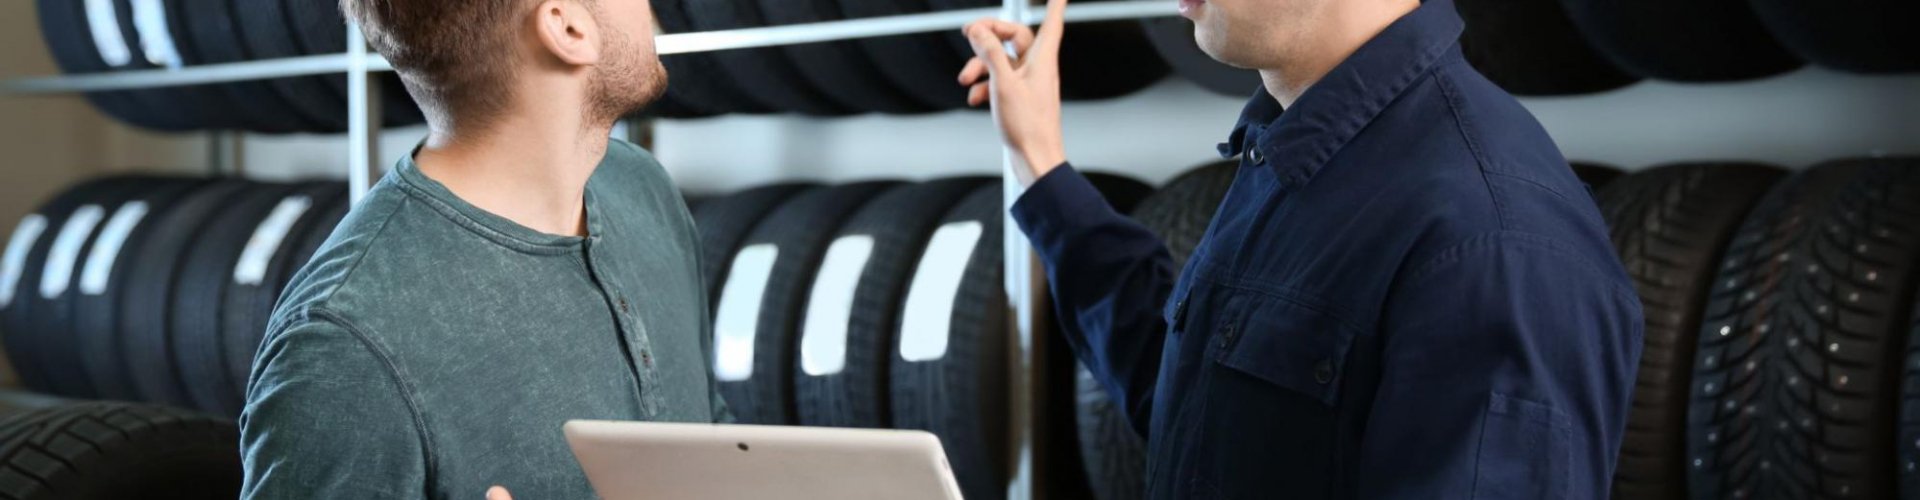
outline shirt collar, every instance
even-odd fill
[[[594,181],[605,168],[598,168],[590,178],[584,194],[589,237],[583,237],[548,234],[532,229],[468,203],[442,184],[421,172],[414,159],[424,142],[409,154],[401,158],[388,177],[402,188],[467,229],[503,246],[524,252],[539,254],[564,254],[576,251],[583,241],[598,238],[602,233],[597,215],[601,213]],[[604,158],[600,167],[606,167]]]
[[[1283,184],[1296,187],[1308,183],[1327,161],[1409,86],[1455,48],[1464,25],[1455,10],[1453,0],[1426,0],[1423,5],[1391,24],[1308,89],[1287,111],[1264,89],[1259,90],[1245,108],[1228,141],[1218,148],[1224,159],[1236,157],[1254,147],[1253,155],[1270,159]]]

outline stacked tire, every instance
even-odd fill
[[[84,183],[61,194],[24,219],[9,238],[0,279],[0,341],[26,389],[64,397],[148,402],[195,409],[223,417],[239,415],[251,362],[281,289],[323,242],[349,209],[345,184],[329,182],[278,184],[242,181],[132,176],[107,178]]]
[[[38,14],[43,34],[61,71],[76,74],[167,68],[342,53],[346,48],[348,26],[335,2],[324,0],[182,0],[172,2],[37,0]],[[216,84],[91,93],[86,97],[105,114],[134,125],[159,131],[234,130],[268,133],[337,133],[347,130],[346,78],[339,74]],[[396,76],[390,73],[380,76],[386,125],[398,126],[422,123],[424,118]]]
[[[705,247],[705,271],[713,301],[715,369],[721,390],[741,423],[926,430],[940,437],[967,499],[1005,498],[1011,464],[1008,372],[1010,323],[1004,285],[1002,185],[993,178],[963,177],[917,183],[871,182],[832,186],[801,184],[767,186],[703,201],[693,210]],[[1112,185],[1123,186],[1129,181],[1113,178]]]

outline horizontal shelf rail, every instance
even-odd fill
[[[0,82],[0,93],[24,95],[106,91],[207,84],[343,73],[352,65],[351,55],[343,53],[184,67],[176,69],[154,69],[71,75],[17,78]],[[982,8],[906,15],[731,30],[663,35],[656,37],[656,48],[664,55],[776,46],[951,30],[981,18],[1002,16],[1002,8]],[[1128,0],[1070,5],[1067,15],[1069,23],[1137,19],[1177,15],[1177,4],[1171,0]],[[391,64],[382,57],[368,56],[368,71],[391,71]],[[1033,8],[1034,16],[1043,11]]]

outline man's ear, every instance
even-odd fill
[[[592,66],[598,64],[601,33],[591,13],[577,2],[566,0],[545,0],[538,5],[534,19],[536,35],[545,49],[562,63],[575,66]]]

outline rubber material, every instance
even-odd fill
[[[1195,27],[1192,21],[1178,17],[1165,17],[1141,20],[1143,28],[1157,52],[1169,65],[1173,73],[1211,92],[1236,98],[1248,98],[1258,92],[1263,92],[1261,79],[1257,71],[1233,67],[1215,60],[1198,46],[1195,36]]]
[[[211,85],[197,85],[191,86],[150,88],[133,91],[134,98],[147,102],[149,108],[166,114],[165,120],[183,130],[200,129],[233,129],[240,125],[238,118],[224,110],[230,103],[225,102],[216,87]],[[144,38],[147,34],[137,29],[130,0],[114,0],[118,19],[123,35],[134,50],[130,63],[123,70],[155,69],[161,67],[150,61],[143,48],[147,42]],[[180,36],[169,33],[177,53]]]
[[[773,210],[795,195],[819,189],[815,184],[783,184],[753,189],[703,203],[692,212],[703,247],[702,271],[708,291],[710,308],[717,308],[721,292],[729,273],[733,257],[759,223]]]
[[[177,40],[183,41],[182,53],[189,65],[241,62],[254,59],[242,39],[228,0],[179,0],[167,3],[171,17],[180,20],[183,28],[175,32]],[[252,131],[271,133],[324,131],[320,119],[308,114],[307,110],[293,106],[274,79],[225,83],[219,86],[225,95],[232,113]]]
[[[1800,67],[1803,63],[1780,46],[1762,26],[1745,0],[1559,0],[1588,41],[1605,57],[1627,73],[1648,78],[1693,82],[1735,81],[1777,75]]]
[[[44,294],[47,283],[39,283],[40,289],[24,297],[30,301],[32,330],[24,340],[29,341],[17,355],[34,358],[32,371],[41,380],[28,387],[54,395],[77,398],[96,397],[88,372],[84,368],[75,334],[77,321],[76,308],[80,276],[88,255],[108,216],[116,212],[125,200],[143,190],[146,184],[158,182],[153,178],[115,177],[82,188],[75,194],[87,206],[100,211],[90,227],[76,226],[79,245],[65,271],[66,283],[54,285],[63,292],[49,298]],[[53,262],[44,259],[41,265],[26,270],[32,273],[48,273]],[[56,238],[65,234],[64,223],[58,231],[48,233]],[[58,241],[44,237],[41,241]],[[9,354],[15,351],[9,344]]]
[[[1103,500],[1141,499],[1145,497],[1145,442],[1138,430],[1134,429],[1103,387],[1098,384],[1085,366],[1076,366],[1075,393],[1081,456],[1096,498]],[[1238,161],[1224,161],[1201,167],[1183,174],[1140,202],[1132,212],[1134,218],[1162,239],[1174,260],[1174,269],[1180,269],[1203,237],[1235,177],[1238,167]]]
[[[45,219],[44,230],[31,243],[10,300],[0,308],[0,342],[4,343],[6,354],[24,387],[44,391],[51,386],[51,368],[47,366],[40,345],[49,336],[35,316],[45,313],[35,310],[43,305],[39,299],[42,273],[51,250],[70,216],[83,205],[99,197],[102,192],[113,189],[118,180],[100,179],[81,184],[58,195],[42,205],[34,213]]]
[[[1730,163],[1698,163],[1665,166],[1642,171],[1610,184],[1598,193],[1598,203],[1611,229],[1610,235],[1623,265],[1634,280],[1646,316],[1645,342],[1627,427],[1613,483],[1614,499],[1686,499],[1686,411],[1696,342],[1708,296],[1724,250],[1747,213],[1786,172],[1770,166]]]
[[[779,252],[766,280],[752,340],[754,347],[751,371],[746,380],[734,381],[721,380],[716,384],[741,424],[790,425],[796,422],[797,407],[793,394],[796,353],[795,348],[811,284],[833,235],[853,214],[871,200],[897,185],[889,182],[869,182],[809,191],[794,197],[773,211],[747,238],[745,245],[770,244]]]
[[[833,100],[855,110],[896,114],[923,113],[932,110],[910,98],[883,75],[884,69],[868,58],[857,43],[850,40],[780,46],[780,50],[794,63],[801,76]],[[772,26],[824,22],[845,19],[836,0],[757,0],[767,23]]]
[[[834,427],[885,428],[892,426],[888,370],[893,338],[901,325],[902,308],[915,265],[938,224],[962,198],[991,182],[992,178],[959,178],[899,187],[873,199],[840,227],[833,241],[855,237],[871,237],[870,253],[858,277],[844,338],[844,367],[834,374],[810,375],[802,362],[795,364],[794,376],[798,421],[801,425]],[[802,328],[796,332],[804,353],[808,336],[815,334]]]
[[[230,201],[254,186],[249,182],[226,180],[205,186],[183,199],[169,211],[152,221],[153,227],[145,246],[125,256],[132,260],[119,320],[126,363],[134,385],[136,400],[181,407],[192,407],[181,374],[174,362],[171,300],[189,255],[189,249],[207,227],[214,214],[225,209]]]
[[[1897,388],[1920,267],[1920,164],[1914,159],[1842,160],[1821,165],[1774,189],[1747,220],[1729,247],[1700,331],[1688,419],[1688,436],[1689,484],[1693,498],[1893,498],[1895,487]]]
[[[1512,94],[1531,96],[1577,95],[1617,89],[1639,81],[1638,77],[1628,74],[1600,55],[1578,31],[1562,5],[1554,0],[1458,0],[1455,7],[1467,25],[1459,43],[1466,59],[1488,79]]]
[[[1144,89],[1170,74],[1171,70],[1153,51],[1153,46],[1138,21],[1110,21],[1070,24],[1060,50],[1061,97],[1065,100],[1098,100],[1118,97]],[[929,6],[938,11],[978,8],[1001,7],[999,0],[928,0]],[[950,44],[963,59],[974,57],[970,44],[957,30],[947,33]]]
[[[79,403],[37,410],[19,411],[0,418],[0,456],[6,467],[0,470],[0,500],[101,500],[135,498],[212,499],[239,497],[242,478],[237,428],[231,423],[172,409],[119,403]]]
[[[84,3],[67,0],[38,0],[36,7],[42,34],[53,55],[54,60],[64,73],[75,74],[106,72],[108,68],[100,59],[87,25]],[[155,130],[172,129],[143,103],[136,100],[129,91],[85,93],[86,98],[104,113],[121,121],[140,127]]]
[[[169,328],[173,359],[189,401],[200,411],[223,416],[237,416],[243,397],[229,380],[221,326],[227,289],[234,281],[234,270],[242,252],[260,223],[290,191],[289,186],[273,184],[254,184],[229,201],[222,210],[208,218],[207,225],[188,249],[169,302]]]
[[[313,204],[293,225],[274,253],[261,282],[253,285],[234,282],[228,284],[220,318],[221,364],[226,370],[224,380],[232,394],[240,396],[243,403],[253,360],[268,328],[271,316],[281,294],[295,273],[307,263],[344,217],[350,207],[346,185],[338,182],[320,182],[296,187],[289,195],[307,197]],[[240,407],[226,408],[237,416]]]
[[[155,223],[182,199],[207,183],[197,180],[177,180],[154,183],[135,199],[146,204],[148,212],[129,233],[113,263],[102,293],[94,296],[83,292],[76,299],[76,320],[74,334],[74,348],[80,355],[94,397],[113,400],[132,401],[138,398],[133,377],[128,368],[128,358],[119,321],[129,306],[129,276],[134,273],[135,254],[149,246],[147,242],[156,237]]]
[[[1611,183],[1619,179],[1626,173],[1621,170],[1610,166],[1591,163],[1574,162],[1570,165],[1578,178],[1596,192]]]
[[[739,113],[760,114],[774,112],[772,106],[743,90],[731,80],[710,52],[661,56],[662,63],[670,75],[670,84],[666,95],[693,113]],[[684,33],[696,31],[684,6],[685,0],[652,0],[651,5],[655,16],[665,33]]]
[[[853,40],[882,71],[883,76],[891,80],[895,86],[927,108],[938,110],[966,108],[966,90],[957,85],[957,72],[967,61],[951,51],[945,34],[921,33]],[[924,13],[931,10],[925,0],[838,0],[844,16],[853,19]]]
[[[777,111],[794,112],[819,116],[842,116],[852,114],[854,110],[846,104],[835,101],[803,78],[800,69],[777,48],[757,48],[712,52],[727,78],[739,85],[748,93],[769,104]],[[766,22],[757,2],[742,0],[689,0],[686,11],[696,31],[712,31],[765,26]]]
[[[286,104],[275,97],[269,99],[270,92],[258,95],[253,94],[259,87],[259,82],[247,82],[247,86],[232,83],[198,86],[202,101],[199,105],[214,109],[222,117],[219,124],[210,124],[220,128],[252,131],[262,133],[277,134],[298,131],[304,124],[287,116]],[[201,50],[199,38],[202,34],[195,33],[195,17],[226,14],[222,13],[203,14],[196,12],[188,12],[184,2],[177,1],[163,3],[169,31],[181,65],[194,66],[208,63],[207,52],[239,50],[231,47],[214,50]],[[216,36],[231,38],[231,33],[221,33]]]
[[[974,500],[998,500],[1006,497],[1009,466],[1008,439],[1008,304],[1004,288],[1002,186],[990,185],[976,189],[947,215],[941,224],[978,224],[981,232],[965,266],[948,321],[947,347],[942,358],[909,362],[894,348],[890,368],[892,379],[891,395],[895,428],[925,430],[940,437],[965,499]],[[898,347],[909,333],[904,327],[892,342]]]
[[[1828,68],[1861,73],[1891,73],[1920,71],[1920,30],[1916,30],[1913,21],[1920,18],[1920,3],[1896,0],[1845,2],[1820,2],[1800,0],[1750,0],[1755,14],[1781,44],[1802,58]]]
[[[250,56],[256,59],[287,58],[306,55],[296,44],[287,12],[280,1],[268,0],[225,0],[234,14],[234,30],[241,38]],[[311,76],[276,79],[267,81],[290,104],[318,126],[310,132],[332,133],[344,132],[347,127],[347,108],[343,93],[333,87],[326,77]]]

